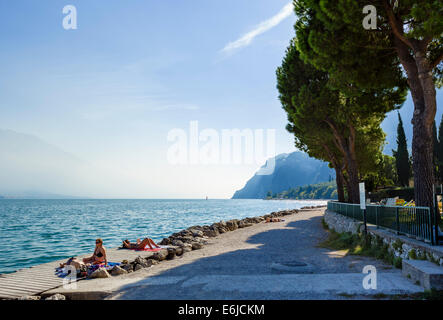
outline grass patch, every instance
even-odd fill
[[[322,218],[321,223],[322,221],[322,225],[325,230],[329,230],[329,227],[324,218]]]
[[[366,236],[361,234],[359,235],[348,232],[344,233],[338,233],[333,230],[329,230],[329,235],[327,239],[319,244],[320,247],[336,250],[348,250],[347,254],[371,257],[381,260],[400,269],[402,268],[402,259],[399,257],[395,257],[393,253],[389,251],[389,246],[383,242],[383,238],[376,236],[375,238],[368,235]]]

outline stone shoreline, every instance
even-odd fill
[[[89,278],[107,278],[111,276],[116,276],[137,271],[144,268],[148,268],[165,260],[171,260],[188,252],[201,249],[208,243],[208,239],[217,237],[221,234],[243,228],[246,228],[265,221],[269,218],[280,218],[297,213],[301,210],[306,209],[318,209],[326,206],[307,206],[299,209],[285,210],[251,218],[249,217],[242,219],[233,219],[226,221],[222,221],[208,225],[201,226],[197,225],[188,228],[175,233],[164,239],[158,244],[170,247],[155,252],[152,256],[145,258],[138,256],[135,260],[131,261],[126,260],[122,261],[120,266],[116,266],[108,273],[106,269],[101,268],[93,272]]]
[[[216,239],[219,235],[240,229],[247,228],[263,222],[268,218],[280,218],[298,213],[303,210],[308,210],[324,208],[325,205],[307,206],[298,209],[280,211],[256,217],[240,219],[234,219],[201,226],[197,225],[177,232],[162,240],[159,244],[169,246],[145,257],[137,256],[133,261],[123,260],[120,266],[116,266],[108,272],[105,268],[100,268],[92,273],[89,278],[99,282],[97,284],[102,283],[100,279],[111,278],[117,280],[122,275],[134,274],[134,276],[143,270],[148,271],[149,268],[162,262],[173,260],[177,257],[181,258],[188,252],[202,249],[209,243],[211,238]],[[38,300],[43,298],[61,300],[67,298],[73,298],[66,292],[57,289],[53,289],[46,292],[42,292],[39,296],[25,296],[20,299]],[[126,277],[122,277],[122,281],[125,281]],[[62,294],[58,293],[53,293],[59,290]],[[141,276],[146,273],[143,272],[139,274]],[[96,299],[100,296],[95,296]]]

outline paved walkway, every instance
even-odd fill
[[[352,296],[363,297],[376,294],[410,294],[424,291],[400,275],[401,271],[371,258],[364,257],[348,256],[342,251],[333,251],[317,247],[318,242],[327,237],[327,232],[322,228],[321,221],[323,210],[311,210],[285,217],[286,222],[267,224],[263,223],[224,234],[214,239],[204,249],[190,252],[179,259],[163,262],[149,270],[144,271],[143,280],[129,277],[138,277],[133,273],[121,279],[120,287],[116,290],[106,287],[114,293],[110,299],[343,299]],[[377,290],[365,290],[362,285],[365,275],[362,271],[365,265],[374,265],[377,269]]]

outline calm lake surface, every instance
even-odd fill
[[[221,220],[238,219],[266,214],[275,211],[300,208],[306,206],[325,204],[326,201],[266,200],[28,200],[0,199],[0,273],[12,272],[20,268],[31,266],[93,251],[96,238],[102,238],[106,247],[118,247],[125,238],[133,240],[150,236],[157,242],[173,233],[194,225],[212,224]]]

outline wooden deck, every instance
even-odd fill
[[[49,290],[59,287],[63,285],[63,278],[58,276],[55,271],[59,264],[66,261],[68,259],[65,259],[39,265],[32,267],[19,270],[13,273],[5,274],[0,274],[0,299],[13,299],[28,295],[37,295]],[[154,253],[152,252],[127,250],[123,249],[107,249],[108,262],[120,262],[125,259],[130,261],[134,260],[137,256],[147,257],[152,255]],[[87,257],[88,255],[77,256],[81,258]]]

